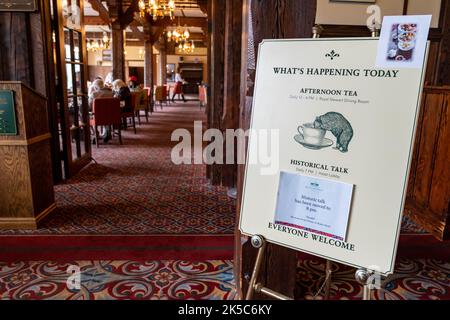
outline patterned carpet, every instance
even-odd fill
[[[185,128],[193,132],[194,121],[205,120],[205,112],[199,108],[197,102],[172,104],[162,110],[158,109],[150,118],[150,123],[139,126],[137,136],[130,129],[124,133],[124,145],[120,146],[116,139],[97,150],[94,146],[93,155],[98,164],[91,165],[66,183],[55,187],[57,210],[41,223],[39,231],[0,231],[0,234],[72,234],[83,235],[90,234],[113,235],[128,234],[134,235],[177,234],[233,234],[235,222],[235,202],[227,196],[225,188],[211,186],[206,179],[206,167],[202,165],[174,165],[171,160],[171,147],[178,142],[170,142],[173,129]]]
[[[374,291],[373,300],[450,300],[450,260],[444,261],[434,259],[399,259],[396,264],[396,273],[383,282],[381,290]],[[355,281],[355,269],[332,262],[332,268],[333,272],[330,298],[334,300],[358,300],[362,299],[363,293],[363,287]],[[297,284],[301,297],[296,297],[299,299],[313,299],[323,284],[324,278],[325,262],[316,260],[304,260],[299,262],[297,276]]]
[[[68,300],[218,300],[236,299],[231,261],[217,260],[200,262],[170,261],[150,261],[146,262],[124,261],[82,261],[66,263],[34,262],[0,263],[0,299],[27,299],[40,300],[45,299]],[[384,282],[382,290],[374,291],[373,300],[450,300],[450,263],[432,259],[400,259],[396,267],[396,274]],[[297,281],[299,295],[297,299],[312,300],[323,282],[325,263],[317,260],[299,260]],[[354,280],[354,269],[333,263],[333,274],[331,290],[331,300],[361,300],[363,287]],[[70,265],[80,266],[80,290],[68,288],[69,273],[67,271]]]
[[[234,298],[234,287],[232,265],[231,261],[208,261],[195,263],[179,261],[151,261],[143,263],[128,261],[83,261],[67,263],[35,262],[0,263],[0,299],[8,299],[21,300],[25,299],[42,300],[46,299],[67,300],[196,300],[225,300]],[[70,265],[77,265],[80,269],[80,289],[68,288],[69,273],[67,272]]]

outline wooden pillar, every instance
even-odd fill
[[[158,73],[159,75],[158,80],[159,78],[158,84],[163,85],[167,83],[167,53],[165,41],[166,40],[160,39],[159,46],[159,59],[158,63],[159,69]]]
[[[224,69],[225,57],[224,53],[225,49],[225,14],[224,14],[228,2],[221,0],[211,0],[210,7],[209,23],[210,33],[210,77],[209,75],[211,97],[208,101],[209,105],[208,110],[208,128],[222,129],[222,123],[224,99]],[[212,184],[221,184],[222,180],[222,169],[223,165],[217,164],[213,164],[209,166],[207,173]]]
[[[153,88],[154,84],[154,60],[153,49],[153,45],[150,39],[146,39],[144,42],[144,75],[145,73],[144,81],[144,85],[147,87]]]
[[[242,39],[240,35],[242,34],[242,14],[243,0],[231,0],[226,2],[225,42],[224,71],[224,96],[222,122],[222,130],[239,128],[240,85],[241,67],[241,53]],[[227,142],[225,140],[225,154],[230,153],[234,153],[235,164],[225,164],[222,168],[221,181],[222,185],[229,187],[235,187],[237,182],[237,149],[232,150],[228,150],[226,146]]]
[[[242,61],[241,90],[241,115],[240,124],[242,129],[248,129],[250,125],[258,45],[264,38],[310,38],[315,20],[316,8],[316,1],[308,0],[244,0]],[[267,248],[266,258],[261,269],[261,281],[268,287],[285,295],[293,297],[295,289],[297,255],[295,251],[282,247],[269,244]],[[248,290],[248,284],[255,261],[256,250],[252,248],[249,240],[237,231],[236,243],[235,268],[237,280],[238,291],[242,298]],[[239,165],[238,184],[238,199],[242,198],[242,190],[245,167]],[[240,203],[238,200],[238,218],[239,222]]]
[[[125,66],[124,43],[124,32],[120,23],[121,22],[117,20],[112,23],[112,53],[113,75],[114,79],[120,79],[125,80]]]

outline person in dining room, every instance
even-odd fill
[[[129,88],[126,83],[122,80],[118,79],[113,82],[112,89],[113,87],[113,93],[114,97],[119,98],[121,102],[122,112],[131,112],[132,108],[131,103],[131,92]]]
[[[131,92],[141,92],[142,90],[142,89],[136,76],[130,76],[128,83],[128,86]]]
[[[92,113],[93,109],[94,100],[98,98],[106,98],[113,97],[113,93],[112,92],[109,88],[105,87],[104,82],[101,78],[97,78],[92,84],[90,90],[90,92],[88,96],[89,110]],[[110,131],[109,133],[109,128],[105,127],[101,127],[100,137],[104,140],[105,143],[109,143],[108,142],[111,138]],[[93,143],[95,143],[95,139],[94,137]]]
[[[96,98],[107,97],[112,97],[113,95],[112,90],[108,89],[110,88],[105,87],[104,82],[101,78],[97,78],[92,84],[90,88],[88,97],[89,101],[89,111],[92,111],[93,105],[93,103]]]
[[[176,84],[175,85],[173,94],[172,98],[172,102],[174,102],[176,95],[181,96],[184,102],[186,102],[186,101],[183,90],[183,85],[185,82],[185,81],[182,76],[182,74],[180,68],[179,69],[178,67],[177,72],[175,75],[175,80]]]

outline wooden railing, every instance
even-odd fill
[[[450,202],[450,87],[426,87],[424,91],[418,125],[410,175],[405,212],[410,217],[419,225],[441,240],[448,240],[450,236],[450,216],[449,212]]]

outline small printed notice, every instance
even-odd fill
[[[319,179],[288,172],[281,172],[275,216],[275,223],[277,224],[289,226],[343,241],[345,241],[349,219],[353,190],[353,185],[330,180]]]
[[[377,67],[384,68],[422,68],[426,50],[428,37],[432,16],[430,15],[424,15],[422,16],[386,16],[383,21],[383,26],[381,32],[377,58]]]

